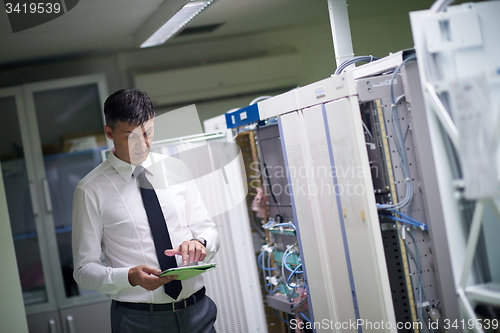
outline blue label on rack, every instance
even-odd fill
[[[230,128],[234,128],[242,126],[259,121],[260,119],[259,112],[257,103],[247,106],[232,112],[225,114],[227,127]]]

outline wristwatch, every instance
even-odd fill
[[[207,242],[204,238],[200,238],[200,237],[198,238],[194,238],[190,240],[194,241],[192,240],[200,242],[206,249]]]

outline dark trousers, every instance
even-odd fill
[[[217,311],[215,304],[207,295],[194,304],[178,311],[155,311],[153,312],[116,307],[114,301],[111,306],[111,321],[113,333],[215,333],[214,323],[216,319]]]

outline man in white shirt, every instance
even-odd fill
[[[104,111],[106,120],[105,133],[114,144],[114,148],[107,159],[79,182],[74,194],[73,213],[73,238],[74,278],[81,287],[109,294],[113,300],[111,310],[112,333],[169,332],[215,332],[213,325],[216,318],[216,306],[206,295],[202,275],[183,281],[172,282],[176,277],[158,277],[166,256],[177,258],[173,262],[180,266],[199,261],[210,262],[219,247],[218,233],[204,206],[193,179],[186,167],[180,160],[149,152],[154,133],[154,113],[152,104],[146,93],[138,90],[120,90],[109,96],[104,105]],[[152,234],[151,216],[139,184],[142,175],[153,188],[161,221],[161,228],[165,224],[171,243],[171,249],[165,248],[158,249],[157,236]],[[175,286],[179,286],[174,294],[167,291]],[[105,265],[101,260],[101,253],[105,254]]]

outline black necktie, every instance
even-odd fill
[[[175,256],[169,257],[164,254],[164,250],[173,248],[163,213],[157,196],[152,185],[147,179],[145,175],[145,170],[142,166],[138,166],[134,172],[134,174],[138,181],[143,202],[150,226],[160,267],[162,271],[171,268],[177,267]],[[167,294],[175,300],[179,295],[182,289],[181,281],[177,280],[174,280],[164,285],[166,295]]]

